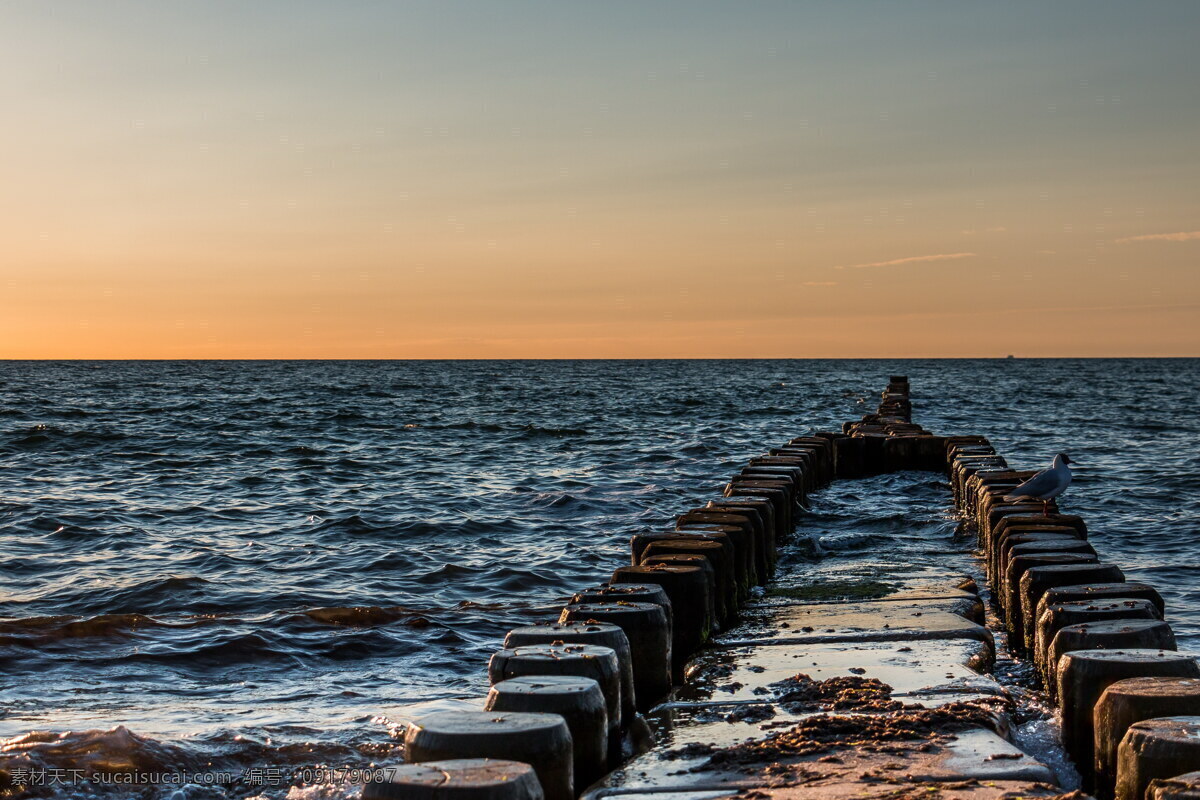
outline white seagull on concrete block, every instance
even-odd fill
[[[1004,497],[1007,502],[1023,498],[1039,500],[1043,501],[1043,514],[1048,517],[1048,502],[1060,495],[1070,486],[1072,475],[1069,465],[1073,463],[1067,455],[1061,453],[1056,455],[1050,468],[1039,472],[1017,487]]]

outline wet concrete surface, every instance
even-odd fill
[[[789,558],[785,548],[780,579],[767,588],[770,594],[744,608],[740,621],[689,662],[686,683],[647,717],[655,733],[655,746],[588,790],[590,800],[619,795],[704,800],[740,791],[741,796],[818,797],[897,797],[897,787],[920,788],[920,796],[937,797],[944,787],[957,787],[948,797],[1052,796],[1058,793],[1051,770],[1007,739],[1013,702],[1005,688],[988,674],[995,655],[991,632],[977,622],[983,606],[964,579],[973,562],[965,547],[947,558],[949,568],[885,566],[871,554],[810,561]],[[804,586],[858,587],[868,572],[878,596],[814,599]],[[948,542],[930,539],[930,552],[943,552]],[[855,577],[855,560],[863,573]]]

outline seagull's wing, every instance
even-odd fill
[[[1053,469],[1047,469],[1038,473],[1012,490],[1004,499],[1011,500],[1023,497],[1041,499],[1053,496],[1061,491],[1060,487],[1062,480],[1061,476]]]
[[[1056,497],[1062,494],[1070,485],[1072,481],[1073,475],[1070,469],[1064,467],[1057,470],[1057,482],[1051,497]]]

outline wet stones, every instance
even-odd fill
[[[738,578],[735,567],[736,563],[732,549],[727,543],[699,538],[674,538],[650,542],[643,551],[643,562],[654,563],[651,559],[656,556],[667,555],[695,555],[705,558],[713,568],[715,581],[716,599],[716,607],[721,626],[725,627],[736,617],[739,605],[738,596]]]
[[[727,530],[681,530],[661,533],[635,534],[630,538],[631,558],[633,564],[641,564],[651,545],[660,542],[678,541],[715,542],[721,545],[724,551],[723,558],[728,560],[727,571],[733,594],[731,612],[735,614],[742,603],[748,598],[751,584],[748,560],[753,552],[748,547],[748,540],[736,536],[742,531],[732,527],[733,535]],[[671,546],[657,548],[656,553],[683,552]]]
[[[792,509],[795,503],[795,489],[789,481],[780,479],[734,477],[724,488],[723,496],[727,498],[737,498],[766,499],[771,503],[774,520],[778,521],[767,526],[769,549],[773,550],[777,529],[792,530]]]
[[[618,717],[609,717],[610,727],[615,731],[620,725],[629,723],[636,714],[636,694],[633,674],[631,650],[628,639],[622,629],[610,623],[595,621],[550,623],[514,629],[508,633],[504,641],[504,649],[511,650],[525,646],[544,644],[585,644],[611,648],[617,656],[620,686],[621,712]]]
[[[1054,513],[1044,517],[1040,512],[1032,513],[1020,510],[1018,505],[996,508],[979,529],[981,538],[986,549],[990,552],[1012,531],[1029,532],[1062,532],[1073,531],[1077,538],[1088,539],[1087,528],[1082,519],[1076,516]]]
[[[757,551],[759,546],[753,533],[744,528],[731,525],[718,525],[695,523],[680,523],[674,532],[650,534],[636,534],[631,537],[631,548],[634,555],[635,563],[640,563],[646,544],[653,539],[698,536],[728,542],[733,549],[738,588],[739,604],[749,598],[751,588],[758,583]]]
[[[1173,652],[1144,649],[1124,649],[1120,650],[1084,650],[1065,653],[1058,665],[1058,698],[1062,711],[1063,743],[1067,752],[1074,760],[1085,782],[1085,787],[1089,787],[1094,761],[1094,708],[1106,688],[1120,679],[1138,677],[1171,677],[1200,678],[1200,668],[1193,657]]]
[[[1200,763],[1200,716],[1173,716],[1137,722],[1130,726],[1118,749],[1118,762],[1115,795],[1118,800],[1142,800],[1151,781],[1157,779],[1169,779],[1191,770]]]
[[[919,454],[920,436],[893,436],[884,440],[882,453],[883,471],[893,472],[911,469],[920,461]]]
[[[1004,607],[1006,611],[1006,623],[1012,638],[1011,644],[1016,646],[1019,651],[1023,644],[1027,650],[1030,645],[1032,636],[1025,637],[1025,621],[1022,613],[1021,582],[1027,572],[1032,568],[1073,564],[1091,564],[1096,562],[1096,557],[1085,554],[1055,553],[1041,553],[1015,557],[1009,560],[1001,589],[1004,599]]]
[[[455,711],[428,715],[409,725],[404,738],[406,759],[413,764],[461,759],[491,758],[522,762],[531,766],[547,800],[574,800],[573,755],[571,736],[564,718],[557,714],[533,713],[511,713]]]
[[[790,477],[797,490],[796,501],[802,505],[806,504],[808,494],[823,484],[824,480],[818,477],[823,470],[818,453],[807,447],[788,447],[773,449],[767,454],[751,458],[739,474],[747,477],[762,474],[784,475]]]
[[[1011,544],[1000,553],[999,562],[1001,566],[1000,574],[1004,574],[1012,560],[1021,556],[1030,556],[1046,554],[1080,554],[1089,556],[1094,560],[1098,560],[1096,550],[1086,541],[1058,535],[1048,536],[1043,535],[1044,538],[1034,539],[1028,536],[1010,537],[1006,543]]]
[[[672,661],[674,674],[678,677],[682,675],[683,666],[689,656],[708,641],[715,623],[711,612],[713,586],[703,568],[689,564],[656,564],[618,567],[609,579],[612,584],[633,583],[654,583],[662,587],[670,599],[672,606]]]
[[[1167,779],[1156,778],[1151,780],[1146,795],[1147,800],[1200,800],[1200,771],[1195,771]]]
[[[989,579],[1010,635],[1009,644],[1014,654],[1030,653],[1049,694],[1061,705],[1064,744],[1083,777],[1085,789],[1095,785],[1098,796],[1109,800],[1117,768],[1117,747],[1125,729],[1142,716],[1127,709],[1140,705],[1147,717],[1172,710],[1170,700],[1137,698],[1137,686],[1152,696],[1157,685],[1189,686],[1200,669],[1193,658],[1175,653],[1175,635],[1164,620],[1162,597],[1151,585],[1127,582],[1119,567],[1100,562],[1084,521],[1051,505],[1052,513],[1042,513],[1041,504],[1023,499],[1006,500],[1011,488],[1029,475],[1010,466],[983,438],[947,437],[945,456],[957,507],[978,532]],[[1127,797],[1141,799],[1147,780],[1131,779]],[[1130,686],[1125,692],[1115,689],[1110,699],[1097,702],[1110,684]]]
[[[682,531],[713,526],[727,526],[741,530],[751,542],[750,547],[753,551],[753,570],[752,581],[757,584],[764,584],[769,576],[769,558],[766,552],[765,534],[757,515],[745,509],[732,509],[727,512],[711,508],[702,508],[686,512],[677,518],[676,527]]]
[[[990,632],[965,620],[956,606],[946,610],[952,588],[889,600],[865,599],[850,610],[833,596],[801,606],[784,591],[753,605],[743,626],[702,651],[715,630],[728,629],[776,568],[779,545],[789,538],[810,494],[832,479],[911,469],[946,469],[965,524],[977,527],[993,588],[1013,633],[1013,649],[1030,648],[1047,683],[1061,688],[1068,748],[1083,765],[1098,749],[1115,752],[1111,737],[1099,745],[1101,729],[1117,737],[1143,723],[1134,713],[1095,725],[1102,691],[1115,681],[1144,675],[1186,677],[1197,670],[1196,663],[1169,650],[1175,643],[1157,592],[1143,584],[1126,584],[1118,567],[1100,562],[1082,519],[1036,502],[1003,499],[1032,472],[1013,468],[983,436],[937,437],[913,422],[908,378],[894,375],[876,410],[834,432],[794,438],[738,467],[719,497],[677,516],[674,531],[639,532],[630,537],[631,563],[614,570],[609,585],[577,592],[554,625],[517,629],[491,663],[489,713],[562,717],[570,735],[572,780],[578,787],[603,770],[605,735],[595,735],[601,713],[608,721],[607,756],[614,759],[612,715],[619,715],[625,746],[634,740],[630,726],[646,725],[636,712],[671,697],[653,716],[698,737],[683,749],[710,752],[716,739],[764,729],[757,723],[796,710],[784,708],[769,687],[810,673],[821,678],[846,668],[854,677],[899,687],[898,697],[854,715],[890,720],[917,706],[895,709],[895,703],[929,703],[929,714],[956,716],[965,705],[986,717],[993,730],[1002,727],[1003,689],[980,672],[993,654]],[[950,737],[926,744],[975,754],[981,775],[1050,779],[1048,770],[1025,756],[997,738],[1004,750],[980,756],[974,744]],[[637,782],[659,796],[668,785],[689,796],[718,772],[699,775],[685,759],[663,773],[631,766],[609,781]],[[772,792],[798,789],[810,766],[739,763],[728,789],[750,789],[770,780]],[[962,759],[940,761],[889,746],[870,756],[883,771],[935,766],[942,781],[962,770]],[[830,719],[818,732],[842,749],[847,721]],[[860,776],[812,789],[818,794],[867,785],[866,775]],[[603,668],[585,667],[579,648],[594,648]],[[856,743],[837,756],[852,759],[879,742]],[[882,797],[905,790],[885,781],[869,790]],[[685,665],[690,669],[686,686],[671,695],[673,682],[683,682]],[[989,730],[961,731],[966,739]]]
[[[747,492],[740,494],[726,496],[719,500],[710,500],[704,508],[733,513],[749,513],[751,517],[757,519],[757,525],[762,529],[764,546],[770,563],[774,564],[777,555],[776,551],[778,544],[789,537],[793,523],[780,520],[775,513],[775,507],[770,499]]]
[[[1093,582],[1119,582],[1125,579],[1120,569],[1113,565],[1090,563],[1063,563],[1030,567],[1020,578],[1020,605],[1011,607],[1010,617],[1021,616],[1015,630],[1021,635],[1025,650],[1032,649],[1036,622],[1035,615],[1038,603],[1045,592],[1056,586]]]
[[[1112,619],[1105,621],[1069,625],[1058,630],[1044,654],[1041,663],[1043,682],[1052,698],[1056,697],[1058,666],[1064,654],[1079,650],[1137,648],[1176,651],[1175,637],[1169,625],[1161,620],[1143,618],[1139,619]]]
[[[1074,642],[1087,643],[1091,637],[1087,635],[1096,626],[1088,625],[1080,629],[1074,627],[1081,624],[1099,623],[1105,620],[1140,620],[1158,623],[1156,608],[1147,600],[1130,598],[1113,598],[1103,601],[1078,601],[1048,605],[1041,614],[1037,623],[1033,653],[1035,663],[1043,675],[1047,675],[1048,649],[1058,633],[1069,626],[1075,628],[1067,638]],[[1166,649],[1174,650],[1173,637],[1170,638],[1172,646]],[[1086,647],[1071,647],[1071,649],[1090,649]],[[1102,632],[1111,633],[1111,630],[1101,628]],[[1061,646],[1068,646],[1065,640]]]
[[[701,510],[705,513],[713,513],[726,514],[742,520],[748,525],[754,536],[755,566],[758,584],[765,584],[772,574],[777,557],[775,540],[776,536],[772,527],[773,511],[769,503],[759,498],[744,495],[738,496],[729,496],[719,501],[711,501]]]
[[[672,606],[669,598],[661,586],[654,584],[629,584],[616,585],[607,584],[583,590],[573,595],[570,604],[625,602],[648,602],[662,607],[670,619],[672,612]]]
[[[867,476],[867,444],[865,438],[845,436],[834,441],[835,476],[840,479],[853,479]]]
[[[697,568],[702,572],[706,588],[697,598],[706,601],[707,605],[705,612],[710,622],[712,631],[720,630],[722,626],[722,616],[719,610],[721,603],[721,598],[718,594],[718,587],[716,579],[716,573],[711,563],[705,557],[691,554],[673,554],[657,555],[649,554],[643,557],[643,566],[689,566]]]
[[[812,457],[813,474],[808,487],[810,491],[814,490],[829,483],[833,478],[833,440],[829,438],[835,434],[818,435],[808,437],[797,437],[792,439],[783,447],[771,450],[771,454],[809,453]]]
[[[1065,527],[1074,529],[1080,538],[1088,539],[1088,527],[1080,516],[1060,513],[1041,514],[1039,508],[1039,513],[1033,514],[1018,514],[1006,515],[990,524],[988,535],[997,535],[1009,528],[1026,528]]]
[[[916,437],[916,451],[914,455],[914,462],[908,465],[907,469],[921,470],[935,472],[942,472],[945,468],[944,454],[947,437],[930,434],[921,434]]]
[[[543,800],[544,795],[535,771],[529,764],[490,758],[474,758],[412,763],[386,769],[383,780],[371,781],[364,785],[361,797],[365,800]]]
[[[1095,783],[1097,795],[1104,798],[1112,797],[1116,780],[1118,749],[1128,730],[1134,723],[1153,718],[1183,715],[1200,715],[1200,679],[1149,677],[1127,679],[1116,682],[1107,687],[1097,703],[1094,713],[1095,737]]]
[[[1079,600],[1101,600],[1114,597],[1140,598],[1150,601],[1157,609],[1159,618],[1163,618],[1165,607],[1163,599],[1157,590],[1147,584],[1131,582],[1103,583],[1059,586],[1048,589],[1039,602],[1038,617],[1043,610],[1042,605],[1046,604]]]
[[[583,786],[589,785],[603,775],[608,762],[609,724],[604,696],[597,682],[591,679],[571,676],[544,676],[510,679],[493,685],[486,700],[485,711],[550,713],[562,716],[570,732],[573,750],[573,773],[576,784]]]
[[[888,438],[888,433],[883,425],[865,423],[851,424],[847,427],[851,442],[857,443],[857,454],[859,458],[860,473],[853,477],[861,477],[879,474],[883,472],[885,467],[884,454],[884,445]]]
[[[1009,555],[1015,546],[1029,544],[1058,544],[1068,548],[1057,552],[1072,552],[1072,548],[1081,543],[1087,544],[1075,535],[1072,529],[1062,528],[1034,532],[1030,532],[1019,529],[1010,529],[1006,538],[995,543],[987,558],[987,571],[989,579],[995,582],[999,581],[1005,574],[1009,563]],[[1037,551],[1024,551],[1024,554],[1032,554]],[[1055,552],[1055,550],[1044,550],[1041,552]]]
[[[764,463],[760,460],[758,464],[752,463],[741,470],[733,479],[734,481],[753,480],[781,481],[787,484],[784,488],[789,495],[792,505],[807,505],[807,488],[803,469],[797,464]],[[772,527],[778,537],[783,537],[790,529],[788,519],[779,519]],[[783,459],[779,457],[773,457],[770,461],[777,462]],[[789,506],[789,515],[792,507]]]
[[[566,606],[560,616],[560,622],[583,621],[609,622],[622,629],[629,640],[632,657],[634,683],[639,709],[649,709],[670,691],[672,685],[671,670],[671,630],[669,620],[661,607],[655,604],[622,601],[615,603],[594,603]]]
[[[1009,469],[1007,461],[996,454],[991,446],[985,448],[959,449],[948,457],[946,470],[950,478],[956,505],[964,506],[966,502],[965,491],[966,483],[971,476],[981,471],[997,471]]]
[[[607,718],[616,721],[609,724],[618,728],[624,724],[620,688],[620,669],[616,654],[611,648],[584,644],[551,644],[547,645],[526,645],[500,650],[493,654],[488,665],[489,681],[494,684],[507,680],[524,677],[569,676],[590,678],[598,683],[605,697]]]

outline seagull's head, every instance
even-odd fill
[[[1056,462],[1063,465],[1070,465],[1074,463],[1067,454],[1063,453],[1058,453],[1055,459]]]

